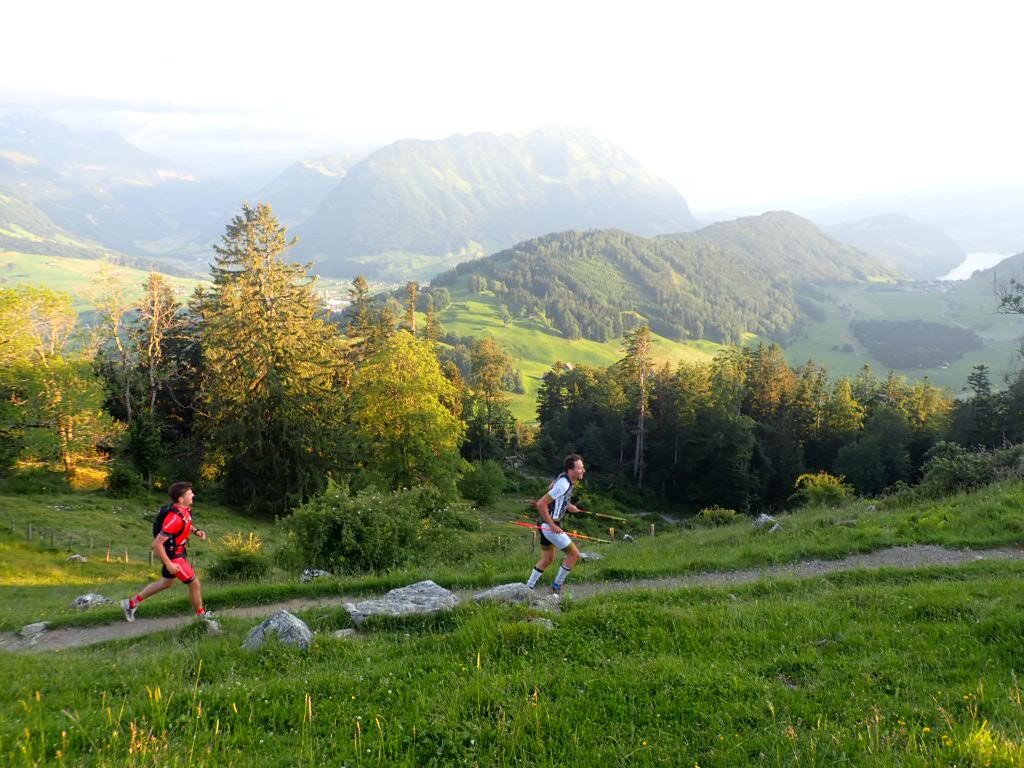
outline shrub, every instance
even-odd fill
[[[736,521],[739,515],[735,510],[721,507],[716,505],[707,508],[701,509],[698,514],[694,517],[694,523],[701,526],[712,527],[727,525]]]
[[[790,497],[793,501],[811,506],[836,505],[843,503],[852,495],[853,489],[850,485],[845,483],[843,475],[836,476],[824,471],[816,473],[804,473],[798,477],[795,484],[796,492]]]
[[[403,564],[410,558],[416,540],[417,526],[421,515],[418,506],[424,494],[413,491],[384,492],[369,490],[353,496],[344,488],[331,481],[323,493],[298,508],[283,522],[287,558],[296,566],[321,568],[336,573],[366,571],[380,572]]]
[[[142,494],[145,490],[144,482],[139,473],[123,465],[115,465],[107,475],[105,485],[107,494],[115,498],[127,498]]]
[[[992,454],[985,451],[972,452],[954,443],[946,442],[938,442],[926,455],[922,478],[917,488],[918,494],[923,497],[937,497],[982,487],[998,479],[997,469]]]
[[[222,580],[256,580],[266,577],[270,571],[270,561],[263,551],[261,538],[251,532],[246,536],[240,533],[226,535],[222,538],[218,557],[209,568],[208,572],[211,578]]]
[[[469,470],[460,480],[458,486],[461,493],[464,497],[480,506],[487,506],[497,499],[505,487],[506,483],[505,475],[498,463],[491,460],[478,463],[474,462]]]

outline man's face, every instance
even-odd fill
[[[191,507],[194,497],[194,493],[192,489],[188,489],[180,498],[179,502],[182,506],[187,507]]]
[[[578,460],[572,470],[568,473],[570,478],[574,481],[581,481],[585,472],[585,468],[582,460]]]

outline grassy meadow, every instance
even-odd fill
[[[597,765],[1024,765],[1024,710],[1018,678],[1024,630],[1024,561],[979,561],[956,567],[846,572],[806,580],[768,579],[748,585],[654,589],[566,599],[552,631],[543,628],[526,608],[466,605],[441,616],[371,621],[353,638],[335,639],[329,631],[350,626],[349,615],[337,607],[312,608],[300,614],[318,634],[311,650],[242,651],[239,647],[255,620],[225,617],[223,637],[202,636],[198,626],[66,651],[3,655],[9,695],[0,701],[0,761],[5,765],[214,766],[377,765]],[[1004,484],[944,500],[898,505],[857,501],[837,509],[804,510],[783,516],[780,533],[757,533],[746,520],[718,528],[659,527],[651,538],[646,521],[626,527],[638,538],[636,544],[584,545],[605,559],[579,564],[568,585],[602,580],[675,575],[836,557],[898,544],[925,543],[982,548],[1024,541],[1024,485]],[[121,620],[116,607],[72,614],[66,603],[86,590],[117,596],[153,574],[146,561],[66,563],[66,549],[23,536],[26,523],[94,537],[108,531],[144,546],[150,530],[146,514],[156,498],[127,502],[84,493],[0,494],[0,610],[6,630],[44,617],[64,626]],[[525,506],[514,494],[475,514],[475,530],[429,538],[415,561],[401,571],[299,584],[295,573],[277,569],[266,583],[204,583],[211,608],[267,602],[285,597],[372,593],[427,577],[453,588],[522,580],[534,558],[529,535],[508,525]],[[195,517],[216,538],[228,532],[255,530],[273,547],[275,523],[251,520],[211,501],[199,499]],[[147,601],[145,616],[187,612],[183,589]],[[595,535],[606,531],[594,521],[578,527]]]
[[[109,282],[120,283],[127,287],[131,299],[141,295],[141,288],[149,273],[145,270],[120,265],[97,259],[84,259],[56,256],[46,256],[9,251],[0,251],[0,287],[11,288],[23,285],[41,286],[71,294],[74,298],[75,309],[81,312],[92,308],[94,302],[91,297]],[[184,300],[202,281],[196,279],[164,275]]]
[[[799,337],[785,348],[787,360],[793,366],[812,360],[823,365],[832,375],[853,375],[867,362],[882,376],[889,367],[872,357],[850,330],[850,320],[923,320],[971,329],[983,339],[984,349],[972,351],[946,368],[907,369],[898,371],[909,378],[928,377],[931,382],[957,393],[966,385],[967,377],[975,365],[984,364],[993,371],[993,383],[1001,384],[1003,375],[1018,368],[1020,340],[1024,332],[1024,318],[996,314],[997,301],[991,283],[981,278],[948,284],[920,283],[831,285],[827,287],[828,301],[820,304],[825,313],[825,322],[807,324]],[[840,352],[844,344],[849,344],[855,352]]]
[[[558,361],[601,367],[612,365],[624,356],[621,339],[602,343],[586,339],[570,340],[563,337],[560,332],[533,319],[513,319],[506,327],[502,321],[500,310],[501,302],[490,290],[475,295],[468,290],[466,277],[451,289],[452,303],[438,316],[446,331],[462,336],[492,336],[512,358],[514,366],[521,369],[525,391],[522,395],[510,394],[510,409],[518,421],[536,422],[536,395],[543,376]],[[682,343],[672,341],[653,334],[653,356],[657,366],[669,361],[673,366],[681,362],[709,362],[720,347],[717,343],[702,340]]]

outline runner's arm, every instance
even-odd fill
[[[171,537],[161,532],[154,539],[152,546],[166,569],[172,574],[177,573],[179,566],[172,562],[166,551],[164,544]]]

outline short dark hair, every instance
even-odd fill
[[[180,481],[172,484],[168,489],[168,493],[172,502],[177,502],[188,490],[193,489],[193,485],[189,482],[184,481]]]
[[[563,471],[567,472],[575,468],[576,461],[582,461],[582,457],[574,453],[567,456],[564,461],[563,466]]]

